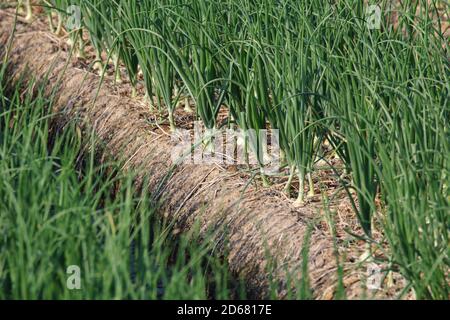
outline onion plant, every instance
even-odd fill
[[[169,54],[169,37],[173,30],[171,26],[174,22],[168,14],[168,10],[158,2],[148,2],[150,1],[136,2],[123,1],[119,3],[122,15],[120,20],[124,25],[123,32],[136,54],[137,59],[143,72],[147,93],[150,103],[153,104],[153,95],[156,99],[160,111],[164,105],[168,109],[170,129],[175,131],[175,124],[173,116],[174,109],[177,103],[172,97],[175,83],[175,70]]]
[[[85,26],[89,31],[90,37],[96,52],[96,61],[94,64],[94,69],[102,69],[102,60],[101,53],[104,52],[108,55],[108,61],[112,59],[114,66],[116,82],[122,82],[119,66],[119,61],[123,61],[128,73],[130,82],[133,88],[133,97],[136,93],[135,91],[136,87],[138,68],[138,62],[136,53],[132,48],[124,32],[125,25],[123,22],[123,14],[122,5],[116,1],[97,0],[89,2],[82,2],[81,6],[83,13],[83,22]]]
[[[320,122],[322,115],[320,89],[322,77],[320,62],[317,56],[317,27],[309,17],[310,6],[303,4],[292,5],[286,1],[279,14],[280,20],[278,33],[284,33],[284,37],[277,37],[272,41],[278,45],[275,57],[282,56],[282,59],[274,59],[273,63],[277,77],[275,81],[272,99],[276,104],[270,109],[266,111],[273,124],[283,132],[281,136],[286,158],[290,166],[290,177],[286,186],[286,191],[289,191],[292,176],[296,173],[300,182],[296,204],[302,205],[304,201],[304,185],[305,177],[309,176],[309,196],[314,196],[314,187],[311,176],[317,150],[320,144],[322,132]],[[298,17],[302,17],[299,22],[297,21]]]
[[[449,46],[443,33],[440,16],[447,5],[438,1],[407,0],[392,6],[391,0],[380,1],[382,15],[380,29],[368,29],[365,3],[348,1],[312,2],[285,0],[272,1],[214,0],[99,0],[87,1],[53,0],[59,13],[64,12],[69,4],[80,4],[83,10],[83,22],[90,35],[98,60],[102,51],[113,57],[116,68],[120,59],[125,65],[134,85],[138,67],[142,70],[147,95],[152,104],[155,100],[160,110],[167,108],[171,130],[175,130],[174,112],[181,96],[190,96],[195,105],[196,113],[210,131],[218,128],[217,115],[222,106],[228,109],[230,123],[234,123],[244,130],[279,129],[280,145],[291,173],[286,190],[297,175],[299,182],[299,191],[296,203],[303,203],[305,178],[309,177],[309,195],[314,193],[312,178],[318,151],[325,138],[330,143],[346,171],[341,177],[366,238],[371,238],[375,213],[379,212],[384,234],[390,245],[389,262],[398,266],[419,297],[430,298],[448,298],[448,252],[450,155],[449,67]],[[249,147],[257,156],[258,164],[264,168],[264,141],[257,135],[247,141]],[[390,21],[396,10],[398,18],[395,27]],[[264,185],[270,182],[263,176]]]
[[[80,2],[81,9],[83,17],[83,25],[87,30],[89,34],[91,43],[93,45],[95,52],[95,61],[93,65],[94,69],[102,70],[102,51],[106,51],[105,44],[105,36],[106,32],[110,29],[105,22],[107,18],[106,16],[102,16],[102,10],[106,4],[107,7],[109,5],[106,2],[101,0],[95,0],[87,2],[85,1]]]
[[[417,2],[410,2],[403,12],[406,20],[401,23],[403,28],[393,31],[390,38],[383,45],[384,61],[396,61],[385,68],[383,76],[384,90],[379,92],[378,99],[383,113],[387,115],[381,125],[377,127],[377,150],[381,166],[381,194],[386,205],[386,214],[383,218],[384,231],[390,244],[393,262],[398,265],[419,299],[447,299],[450,293],[448,283],[448,272],[450,264],[449,253],[450,200],[446,188],[449,182],[450,135],[449,131],[450,115],[450,88],[449,84],[450,64],[448,60],[448,45],[442,45],[442,33],[436,30],[430,17],[436,16],[436,2],[429,3],[420,2],[420,9],[422,14],[417,17]],[[406,37],[402,30],[408,30]]]
[[[215,1],[179,1],[173,1],[175,7],[168,12],[177,21],[172,25],[176,27],[172,31],[173,35],[178,37],[172,39],[170,47],[173,63],[177,73],[184,83],[196,106],[196,112],[205,125],[207,130],[212,131],[217,128],[217,115],[221,106],[225,99],[226,69],[221,53],[221,36],[220,29],[222,25],[220,5]]]
[[[66,11],[69,4],[68,5],[68,0],[45,0],[44,5],[49,9],[47,12],[50,30],[54,33],[59,36],[62,34],[63,26],[66,17],[65,16]],[[55,26],[53,18],[53,13],[55,13],[57,17],[57,23],[55,28]]]
[[[32,9],[31,0],[19,0],[19,6],[23,6],[25,10],[25,15],[26,13],[25,19],[26,21],[30,21],[32,19],[33,15]]]
[[[369,32],[364,24],[362,7],[357,5],[354,9],[344,10],[341,14],[353,14],[355,18],[351,20],[344,20],[341,27],[347,32],[335,50],[334,68],[329,70],[325,79],[329,89],[328,94],[331,102],[330,107],[327,111],[339,121],[337,130],[341,139],[339,146],[346,168],[351,174],[352,183],[351,187],[356,193],[359,204],[352,202],[359,221],[366,235],[371,236],[371,227],[372,217],[376,209],[374,200],[378,190],[378,178],[376,174],[376,158],[375,137],[372,129],[378,125],[380,114],[377,100],[372,95],[378,90],[376,81],[371,82],[371,86],[366,85],[369,78],[377,77],[378,67],[382,67],[377,56],[376,41]],[[336,141],[336,137],[330,134],[330,141]]]

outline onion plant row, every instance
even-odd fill
[[[309,189],[308,196],[314,195],[312,176],[324,141],[330,142],[334,154],[340,158],[345,168],[342,182],[349,195],[357,217],[367,238],[372,238],[373,220],[378,219],[384,227],[384,234],[390,245],[389,263],[399,267],[419,298],[448,298],[449,239],[450,121],[448,41],[442,31],[442,13],[448,13],[448,3],[444,1],[381,1],[381,20],[379,28],[369,28],[365,2],[349,0],[334,2],[280,0],[276,1],[212,0],[98,0],[81,3],[84,27],[88,30],[99,59],[101,50],[113,54],[125,64],[135,85],[138,65],[142,71],[149,102],[153,105],[156,100],[160,110],[166,108],[171,129],[175,131],[176,125],[173,115],[181,96],[189,96],[196,105],[196,113],[208,130],[218,129],[218,113],[221,108],[228,109],[229,121],[244,129],[279,129],[284,165],[291,169],[286,188],[288,192],[295,175],[299,182],[297,205],[305,201],[304,191]],[[258,151],[263,148],[262,142],[257,139],[250,144]],[[309,176],[309,187],[304,183]]]

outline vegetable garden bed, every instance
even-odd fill
[[[346,296],[350,298],[372,297],[383,298],[394,297],[405,289],[403,297],[413,297],[411,286],[420,298],[443,297],[448,290],[441,287],[448,283],[448,182],[449,155],[448,124],[448,83],[444,79],[449,64],[437,53],[436,73],[435,87],[425,81],[427,67],[419,68],[427,59],[416,61],[419,79],[411,84],[410,92],[425,92],[403,99],[401,83],[408,82],[409,70],[403,76],[397,73],[402,66],[393,66],[382,59],[397,56],[400,64],[406,61],[400,48],[383,46],[369,35],[355,45],[350,36],[341,38],[335,45],[352,52],[353,58],[365,62],[360,65],[351,59],[342,63],[339,56],[327,56],[317,41],[315,49],[293,36],[281,41],[292,41],[291,47],[279,52],[280,47],[252,47],[249,43],[224,48],[219,34],[203,34],[203,28],[189,30],[188,38],[203,43],[203,51],[184,52],[183,46],[171,47],[176,40],[166,41],[144,21],[139,21],[137,8],[127,8],[137,16],[123,30],[137,30],[136,38],[113,38],[104,42],[129,41],[136,52],[124,52],[115,56],[130,60],[120,68],[119,60],[113,59],[115,69],[108,68],[105,80],[94,68],[96,62],[115,55],[112,49],[105,55],[103,48],[87,46],[84,54],[77,57],[65,39],[51,33],[43,16],[28,23],[22,19],[15,22],[14,10],[0,10],[0,55],[8,59],[11,82],[25,73],[38,79],[48,78],[52,88],[58,86],[54,107],[56,114],[54,125],[59,128],[77,119],[83,132],[93,129],[104,145],[98,146],[98,162],[111,158],[125,160],[124,170],[132,169],[141,172],[136,184],[147,183],[156,200],[162,203],[160,214],[174,221],[174,232],[187,232],[198,222],[204,234],[214,231],[218,254],[226,256],[232,273],[244,279],[252,298],[267,297],[274,285],[277,297],[287,297],[294,291],[312,292],[313,297],[326,299]],[[230,115],[241,127],[263,129],[270,125],[281,129],[284,141],[293,141],[282,146],[290,172],[299,178],[276,177],[268,187],[265,178],[236,166],[172,164],[171,151],[174,146],[167,133],[193,118],[189,110],[180,110],[172,96],[176,86],[194,101],[197,113],[209,130],[217,127],[226,100],[219,88],[228,85]],[[365,290],[369,265],[388,269],[378,289]],[[207,49],[216,46],[217,50],[238,59],[228,66],[217,60],[222,69],[209,64],[217,58]],[[276,31],[262,28],[257,34],[278,42]],[[332,158],[322,152],[325,139],[339,157]],[[315,157],[320,154],[333,167],[319,169]],[[131,74],[129,83],[116,84],[117,74]],[[428,114],[422,117],[418,106],[431,99]],[[242,66],[250,59],[257,72],[247,74]],[[148,108],[149,96],[156,96],[157,110]],[[313,37],[314,33],[307,26],[303,26],[304,37]],[[259,23],[273,18],[260,11]],[[210,91],[205,90],[212,82],[223,82]],[[373,48],[386,51],[378,56],[371,54]],[[404,160],[400,150],[410,155],[411,163]],[[423,228],[428,228],[430,239],[423,239]],[[136,57],[143,75],[142,79],[136,64],[130,62]],[[174,51],[187,54],[175,61]],[[297,195],[291,200],[290,188],[295,188]],[[156,50],[147,55],[149,42]],[[396,103],[406,109],[388,108]],[[162,115],[167,114],[168,122],[160,122]],[[425,279],[420,279],[427,270],[431,272]],[[432,151],[443,151],[442,158]],[[209,12],[207,8],[198,8],[199,12]],[[284,111],[273,110],[283,104]],[[348,183],[346,188],[341,187],[343,179]],[[323,68],[321,76],[313,73]],[[309,198],[302,193],[309,188]],[[279,53],[284,59],[273,59]],[[287,194],[283,187],[288,180]],[[432,54],[424,49],[422,55]],[[426,200],[416,202],[418,196]],[[74,38],[71,45],[81,40]],[[405,179],[397,178],[403,172]],[[327,95],[323,102],[318,98]],[[188,71],[193,66],[200,69]],[[322,84],[324,77],[330,81]],[[409,209],[410,216],[403,215]]]

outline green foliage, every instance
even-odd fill
[[[366,236],[371,238],[373,220],[378,212],[386,240],[390,243],[391,262],[400,268],[419,298],[448,298],[450,183],[450,132],[449,45],[442,31],[442,14],[448,14],[448,2],[435,0],[381,1],[381,29],[368,29],[365,2],[346,1],[236,0],[149,0],[137,1],[115,0],[98,0],[84,6],[85,24],[97,49],[111,51],[116,46],[120,47],[118,56],[126,65],[133,78],[139,64],[143,74],[148,97],[168,109],[171,128],[176,128],[173,113],[181,94],[189,94],[196,104],[196,112],[208,129],[216,128],[219,108],[227,107],[231,120],[243,129],[280,129],[280,144],[292,175],[297,174],[299,181],[298,203],[302,203],[305,176],[312,175],[322,141],[329,141],[344,164],[348,177],[342,181],[350,197],[357,217]],[[259,153],[263,145],[257,138],[250,146]],[[392,24],[394,13],[397,18],[397,24]],[[376,205],[377,194],[382,204]]]
[[[119,164],[111,163],[97,164],[95,153],[95,137],[83,142],[80,130],[75,120],[62,131],[55,132],[51,122],[52,98],[45,95],[45,81],[38,84],[30,80],[28,85],[23,87],[21,82],[6,92],[4,70],[0,65],[0,225],[0,299],[204,299],[210,297],[224,299],[233,296],[234,290],[226,263],[212,255],[212,241],[199,241],[195,228],[191,233],[174,237],[169,221],[161,221],[155,214],[155,206],[146,188],[137,188],[134,184],[133,175],[118,172]],[[72,265],[79,265],[81,273],[81,290],[69,290],[66,286],[67,268]],[[89,143],[91,152],[84,148],[85,143]]]

